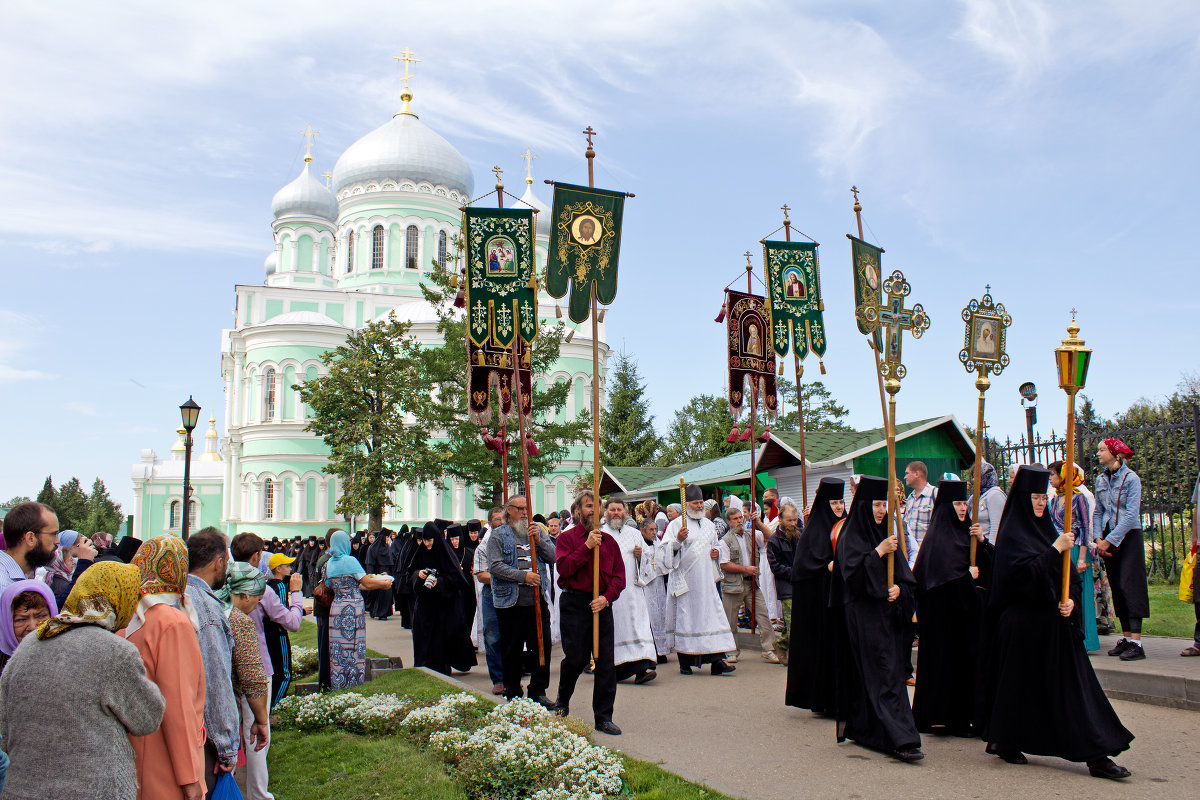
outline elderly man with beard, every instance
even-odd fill
[[[505,507],[505,523],[494,529],[488,539],[487,550],[492,600],[499,627],[504,696],[509,700],[523,696],[521,682],[524,669],[524,652],[526,647],[536,654],[538,644],[536,604],[540,604],[543,627],[549,622],[550,616],[543,587],[549,584],[550,576],[549,565],[555,563],[555,545],[542,536],[537,526],[527,523],[528,501],[523,495],[513,495]],[[528,689],[530,698],[549,708],[554,705],[545,694],[548,686],[551,639],[548,630],[542,630],[543,662],[533,664]],[[536,548],[537,570],[533,570],[531,548]]]
[[[59,523],[55,512],[48,506],[35,502],[26,502],[15,505],[4,519],[3,530],[6,550],[0,551],[0,591],[17,580],[32,579],[37,568],[51,564],[58,544]]]
[[[625,566],[619,545],[613,537],[595,529],[595,501],[592,491],[584,491],[576,499],[574,507],[576,523],[561,533],[556,541],[557,567],[559,572],[561,641],[564,657],[560,667],[560,680],[556,712],[565,717],[579,676],[588,665],[591,656],[593,624],[599,625],[599,646],[595,661],[592,707],[597,731],[619,736],[622,730],[612,721],[616,692],[616,675],[614,661],[614,620],[612,606],[626,586]],[[599,561],[599,596],[593,599],[593,560]]]
[[[657,677],[655,669],[657,658],[649,614],[644,593],[635,589],[622,593],[613,607],[614,629],[614,659],[617,682],[636,675],[635,683],[644,684]],[[653,579],[654,572],[650,555],[652,547],[647,545],[637,528],[628,524],[627,507],[622,499],[613,499],[609,502],[602,531],[612,536],[620,548],[627,583],[638,588]]]

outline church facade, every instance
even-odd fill
[[[323,374],[322,353],[338,346],[351,331],[390,316],[413,323],[410,334],[429,347],[441,344],[434,308],[423,299],[419,286],[433,264],[453,257],[453,239],[461,227],[461,208],[471,200],[475,182],[467,159],[411,111],[406,89],[403,108],[393,118],[352,144],[336,161],[329,185],[315,174],[310,150],[300,175],[276,194],[272,202],[274,248],[265,260],[265,282],[235,286],[235,327],[221,331],[220,366],[225,385],[221,435],[212,419],[202,447],[194,447],[191,468],[192,497],[186,509],[191,530],[214,524],[230,535],[249,530],[267,538],[318,535],[346,520],[333,511],[342,489],[336,476],[323,473],[328,451],[320,438],[305,430],[309,413],[293,385]],[[182,496],[183,432],[166,460],[147,448],[134,468],[134,535],[143,538],[179,530],[185,508]],[[486,510],[476,506],[476,488],[448,476],[439,483],[394,487],[395,507],[385,509],[385,524],[395,527],[436,518],[461,519],[484,516]],[[576,324],[555,314],[555,301],[543,292],[538,301],[543,324],[563,324],[575,331],[552,371],[535,379],[569,383],[570,396],[559,417],[571,419],[591,406],[591,321]],[[590,446],[574,446],[552,474],[531,481],[533,511],[544,513],[569,506],[575,475],[592,467]],[[535,195],[529,174],[523,202],[539,210],[535,260],[542,276],[548,248],[549,207]],[[602,322],[598,323],[602,378],[609,351]]]

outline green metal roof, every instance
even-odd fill
[[[808,463],[835,462],[850,454],[876,444],[883,446],[886,442],[885,430],[881,427],[862,431],[819,431],[805,432],[805,455]],[[779,440],[798,453],[800,445],[799,433],[771,430],[771,438]],[[897,435],[901,435],[909,431],[934,422],[942,418],[936,417],[911,422],[897,423]]]

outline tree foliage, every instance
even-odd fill
[[[662,443],[654,428],[654,417],[650,414],[645,396],[646,386],[639,372],[637,362],[631,355],[618,353],[607,374],[608,404],[601,417],[600,430],[601,464],[613,466],[642,466],[652,464]]]
[[[438,329],[444,344],[426,348],[420,353],[422,382],[434,389],[433,398],[421,419],[426,427],[439,433],[434,449],[445,473],[477,487],[476,505],[486,508],[501,502],[502,458],[484,445],[482,428],[468,419],[466,319],[452,304],[455,293],[450,270],[457,259],[449,258],[446,269],[434,262],[422,286],[425,299],[434,306],[439,318]],[[570,447],[590,441],[591,418],[586,409],[569,422],[564,411],[571,387],[567,382],[547,382],[539,389],[538,377],[549,373],[559,358],[564,328],[560,325],[543,325],[533,345],[531,363],[534,379],[532,403],[533,419],[530,430],[540,452],[528,458],[530,478],[548,476],[570,453]],[[508,478],[510,492],[517,492],[522,480],[521,452],[515,416],[507,426],[507,436],[513,443],[508,452]],[[499,420],[494,418],[493,431],[499,427]]]
[[[90,536],[99,531],[116,534],[124,521],[124,515],[120,505],[112,500],[103,481],[98,478],[94,480],[90,494],[83,492],[79,479],[73,477],[56,490],[51,476],[47,476],[36,500],[55,510],[61,530],[74,530],[86,536]],[[13,501],[22,501],[28,498],[14,498]]]
[[[295,385],[313,415],[305,428],[321,436],[331,450],[325,473],[338,475],[344,489],[335,510],[344,514],[368,514],[371,530],[380,529],[385,505],[398,506],[391,493],[403,482],[411,486],[441,477],[443,468],[429,440],[429,429],[420,422],[428,417],[433,401],[422,374],[424,363],[421,346],[408,332],[412,324],[391,319],[386,322],[375,321],[349,335],[344,344],[321,355],[329,371],[316,379]]]
[[[741,442],[730,443],[726,441],[733,423],[726,398],[714,395],[703,394],[692,398],[682,409],[677,411],[666,435],[658,464],[665,466],[700,460],[722,457],[745,448]]]
[[[802,383],[802,395],[804,406],[805,431],[853,431],[843,420],[850,415],[848,410],[836,401],[831,391],[820,381]],[[777,381],[780,405],[780,411],[784,412],[772,427],[781,431],[798,431],[798,418],[796,400],[796,386],[794,382],[782,378]]]

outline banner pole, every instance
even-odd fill
[[[600,455],[599,450],[600,428],[599,356],[598,345],[598,314],[595,281],[590,283],[590,307],[593,380],[592,385],[593,445],[593,498],[594,502],[593,531],[600,531],[601,525],[600,498]],[[589,188],[594,188],[594,164],[595,152],[591,140],[595,132],[590,125],[585,132],[588,142],[585,157],[587,161]],[[600,597],[600,546],[593,551],[593,602]],[[600,654],[600,636],[599,611],[593,611],[593,659],[598,659]]]

